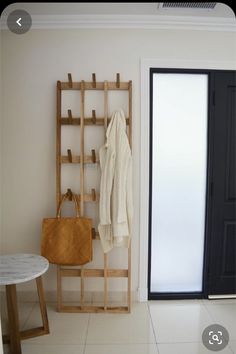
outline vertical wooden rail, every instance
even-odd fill
[[[85,87],[83,79],[81,82],[81,93],[80,104],[81,106],[80,111],[81,115],[80,120],[80,216],[84,216],[84,113],[85,93]],[[83,307],[84,303],[84,269],[82,264],[81,269],[81,289],[80,298],[81,308]]]
[[[108,296],[108,282],[107,273],[108,263],[107,265],[108,258],[106,253],[104,253],[104,308],[105,312],[107,310]]]
[[[56,147],[56,197],[57,207],[58,207],[61,197],[61,82],[57,80],[57,102],[56,117],[57,123],[56,128],[57,126]],[[60,265],[57,265],[57,311],[59,312],[61,309],[62,300],[61,287],[61,280]]]
[[[128,135],[130,146],[131,148],[132,144],[132,81],[129,81],[129,88],[128,93],[129,99],[128,104],[128,108],[129,122]]]
[[[57,207],[58,207],[60,201],[61,195],[61,82],[57,80],[57,104],[56,115],[57,125],[56,148],[56,189]]]
[[[105,312],[107,310],[108,294],[108,280],[107,276],[108,260],[108,256],[105,252],[104,254],[104,308]],[[106,140],[107,123],[108,119],[108,82],[106,81],[104,81],[104,130],[105,142]]]
[[[104,122],[105,138],[106,138],[107,123],[108,117],[108,81],[104,81]]]
[[[128,285],[127,296],[128,312],[131,312],[131,241],[128,249]]]
[[[62,288],[61,281],[62,283],[61,274],[61,266],[59,265],[57,265],[57,311],[60,312],[62,307]]]
[[[80,280],[81,278],[80,287],[80,301],[81,309],[83,309],[84,303],[84,268],[82,264],[81,269],[81,275],[79,276],[81,276]]]
[[[85,95],[84,82],[82,79],[81,84],[81,96],[80,103],[81,107],[80,109],[81,113],[80,124],[80,215],[83,216],[84,214],[84,107]]]
[[[129,88],[128,95],[129,97],[128,106],[129,124],[128,135],[130,146],[131,148],[132,144],[132,81],[129,81]],[[128,281],[127,298],[128,308],[128,312],[131,312],[131,241],[128,250]]]

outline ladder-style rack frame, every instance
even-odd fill
[[[132,125],[132,81],[125,82],[121,82],[119,73],[116,74],[116,82],[111,82],[107,81],[101,82],[96,82],[96,76],[93,72],[91,82],[82,81],[80,82],[73,82],[71,73],[68,74],[68,82],[57,81],[57,128],[56,151],[56,196],[58,205],[61,199],[64,195],[61,191],[61,168],[62,164],[71,163],[80,165],[80,192],[76,195],[80,208],[80,215],[84,217],[84,203],[93,201],[96,202],[100,199],[94,188],[89,195],[84,192],[84,169],[86,164],[95,163],[99,163],[95,150],[91,150],[91,155],[84,155],[84,127],[88,125],[104,126],[105,133],[110,120],[108,117],[108,91],[113,90],[124,90],[128,92],[128,117],[125,119],[128,127],[128,138],[131,147]],[[104,267],[100,269],[88,268],[80,265],[80,269],[76,268],[70,268],[57,265],[57,312],[99,313],[107,312],[110,313],[126,313],[131,311],[131,244],[127,250],[128,264],[127,269],[112,269],[108,268],[108,254],[104,253]],[[103,306],[97,306],[93,305],[87,306],[84,302],[84,278],[99,277],[104,279],[104,291]],[[67,151],[67,156],[62,156],[61,151],[61,137],[63,125],[80,126],[80,156],[74,156],[69,148]],[[126,306],[109,306],[108,301],[108,278],[127,278],[127,302]],[[80,306],[69,306],[62,303],[62,277],[80,277]],[[97,118],[95,109],[90,117],[85,117],[84,111],[85,105],[85,91],[96,90],[104,91],[104,117]],[[68,110],[68,117],[62,117],[62,90],[80,90],[80,117],[73,117],[71,110]],[[100,240],[99,233],[93,228],[92,230],[93,240]],[[71,201],[71,191],[68,187],[67,192],[67,199]]]

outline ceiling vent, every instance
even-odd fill
[[[164,3],[159,3],[160,6],[158,7],[161,9],[180,8],[199,9],[214,9],[217,3],[215,2],[162,2]]]

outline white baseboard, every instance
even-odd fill
[[[138,291],[138,301],[140,302],[144,302],[148,301],[148,289],[146,288],[139,288]]]

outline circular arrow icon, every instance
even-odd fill
[[[14,10],[8,15],[7,22],[8,27],[11,32],[18,34],[23,34],[27,32],[31,28],[32,24],[32,19],[29,13],[24,10]]]
[[[22,18],[20,17],[16,22],[21,28],[22,24],[20,22]]]

